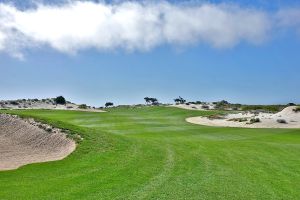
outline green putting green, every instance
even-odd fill
[[[175,108],[159,107],[143,107],[141,108],[114,108],[105,113],[95,113],[71,111],[32,110],[8,111],[0,111],[33,117],[61,128],[69,129],[74,133],[79,133],[84,139],[73,153],[64,160],[52,162],[26,165],[16,170],[0,172],[0,199],[145,199],[279,199],[300,199],[300,130],[284,129],[252,129],[209,127],[190,124],[185,121],[186,117],[212,114],[212,112],[184,110]]]

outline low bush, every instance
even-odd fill
[[[260,121],[260,119],[258,118],[252,118],[251,120],[250,118],[250,122],[251,124],[255,123],[259,123]]]
[[[10,101],[10,104],[14,105],[18,105],[20,104],[16,101]]]
[[[294,109],[292,110],[295,112],[300,112],[300,106],[299,106]]]
[[[246,119],[248,118],[231,118],[233,119],[229,119],[228,121],[241,122],[249,121]]]
[[[202,109],[209,109],[209,106],[207,105],[202,105]]]
[[[80,109],[87,109],[87,105],[86,104],[82,104],[77,107]]]
[[[45,129],[47,132],[52,132],[52,128],[48,127]]]
[[[287,124],[286,120],[284,119],[277,119],[277,121],[278,123]]]
[[[209,114],[208,119],[212,120],[217,119],[223,119],[225,118],[221,115],[210,115]]]

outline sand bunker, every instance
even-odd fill
[[[186,121],[195,124],[211,126],[228,127],[232,127],[255,128],[300,128],[300,112],[294,112],[295,106],[291,106],[286,108],[280,112],[275,114],[267,113],[254,113],[246,112],[244,113],[230,114],[223,116],[218,116],[214,119],[205,117],[195,117],[187,118]],[[259,119],[260,122],[252,123],[249,121],[252,119]]]
[[[5,114],[0,114],[0,170],[6,170],[15,169],[21,166],[31,163],[45,162],[50,161],[59,160],[64,158],[68,155],[75,150],[76,145],[74,141],[66,137],[66,135],[59,130],[51,127],[41,128],[42,124],[35,122],[31,119],[32,120],[23,120],[18,117]]]

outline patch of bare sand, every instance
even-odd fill
[[[9,115],[5,114],[0,114],[0,170],[8,170],[15,169],[27,164],[60,160],[66,157],[75,150],[76,144],[73,140],[66,137],[66,134],[62,133],[59,129],[52,129],[47,131],[34,124],[14,116]]]
[[[295,106],[291,106],[286,108],[280,112],[275,114],[267,113],[244,113],[230,114],[226,115],[219,119],[210,119],[206,117],[190,117],[185,120],[190,123],[209,126],[227,127],[231,127],[254,128],[300,128],[300,112],[294,112]],[[250,119],[254,119],[255,118],[259,118],[261,122],[255,123],[250,123]],[[287,123],[279,123],[278,120],[283,120]],[[244,119],[239,122],[238,119]]]

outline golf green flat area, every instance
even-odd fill
[[[64,160],[52,162],[26,165],[16,170],[0,171],[0,199],[118,199],[254,199],[300,199],[300,130],[294,129],[255,129],[208,127],[186,123],[185,118],[189,117],[212,114],[208,111],[196,111],[165,107],[143,107],[141,108],[113,108],[104,113],[95,113],[72,111],[28,110],[0,111],[0,112],[13,113],[34,118],[62,128],[70,129],[73,134],[79,133],[84,139],[78,145],[75,151]]]

